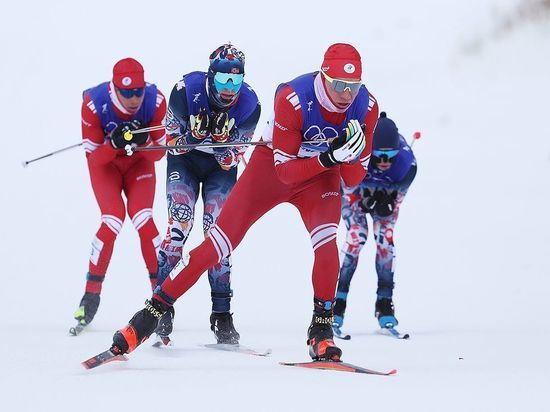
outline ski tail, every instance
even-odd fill
[[[124,354],[120,354],[114,353],[112,349],[103,352],[81,363],[85,369],[92,369],[107,363],[114,361],[127,361],[128,359]]]
[[[394,375],[398,372],[395,368],[387,372],[383,372],[370,369],[359,366],[352,364],[339,361],[312,361],[310,362],[299,362],[295,363],[289,362],[280,362],[281,365],[287,366],[304,367],[302,368],[314,369],[329,370],[347,372],[368,374],[386,376]]]

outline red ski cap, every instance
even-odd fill
[[[360,80],[362,72],[361,56],[355,48],[349,44],[343,43],[337,43],[330,46],[325,53],[323,62],[320,69],[331,78],[342,79]]]
[[[121,89],[133,89],[145,87],[144,72],[143,66],[135,59],[129,57],[121,60],[116,63],[113,68],[113,82],[115,86]]]

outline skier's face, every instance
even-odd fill
[[[323,72],[323,81],[326,92],[333,104],[339,109],[347,109],[353,102],[358,92],[361,85],[361,79],[334,79],[329,77]]]
[[[122,91],[115,87],[116,94],[123,107],[131,114],[135,114],[139,109],[144,99],[144,92],[143,94],[144,89],[134,89],[137,91],[141,91],[141,93],[139,92],[132,93],[131,94],[132,90],[126,91]]]
[[[373,150],[372,156],[372,160],[375,167],[382,171],[386,171],[391,167],[394,160],[399,151],[391,148],[382,148],[377,150]]]

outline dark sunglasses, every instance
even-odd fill
[[[338,93],[341,93],[348,90],[353,94],[357,93],[362,85],[362,81],[347,81],[336,79],[329,77],[326,73],[322,72],[323,75],[330,85],[333,90]]]
[[[144,92],[145,88],[125,89],[117,88],[118,92],[119,90],[120,95],[127,99],[129,99],[133,97],[133,96],[140,97],[144,94]]]

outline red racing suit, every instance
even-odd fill
[[[275,100],[274,115],[261,139],[273,142],[268,146],[257,146],[248,165],[234,187],[219,216],[216,225],[211,229],[210,236],[178,263],[160,288],[156,289],[154,298],[171,304],[191,287],[206,270],[233,252],[253,223],[276,205],[285,202],[291,203],[298,209],[305,226],[310,234],[314,257],[312,280],[315,298],[324,301],[333,301],[339,270],[339,259],[336,241],[336,234],[341,214],[340,178],[343,178],[347,185],[357,185],[365,176],[371,149],[373,132],[378,116],[378,104],[372,95],[368,94],[368,107],[363,108],[366,114],[364,119],[358,119],[365,127],[366,146],[358,162],[326,168],[320,163],[317,152],[306,158],[299,155],[305,147],[304,108],[293,98],[296,94],[289,84],[279,87]],[[324,120],[343,129],[347,113],[331,112],[319,104],[321,114]]]
[[[156,255],[161,239],[152,217],[152,210],[156,180],[154,162],[162,158],[166,152],[160,151],[135,152],[131,157],[123,150],[113,148],[108,134],[101,123],[97,110],[102,110],[94,102],[89,95],[85,95],[81,110],[83,146],[86,154],[92,187],[101,213],[101,224],[93,240],[86,285],[86,292],[99,294],[112,255],[115,239],[120,231],[127,212],[140,237],[141,249],[150,278],[152,287],[156,287],[157,260]],[[156,109],[148,127],[162,124],[166,111],[166,99],[158,89],[156,95]],[[134,118],[124,108],[113,91],[113,86],[110,82],[109,88],[110,101],[118,118],[124,121]],[[145,145],[164,145],[166,140],[164,130],[151,132]],[[126,206],[122,197],[123,191],[127,200]]]

